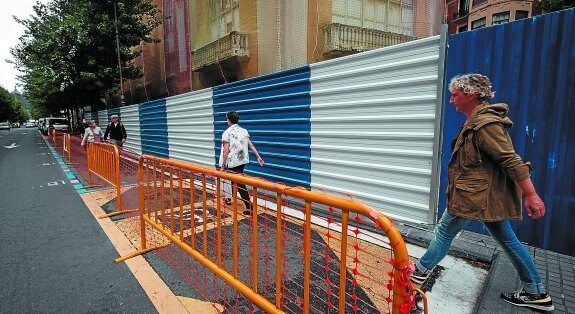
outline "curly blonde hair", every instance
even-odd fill
[[[453,77],[449,85],[449,91],[452,92],[456,88],[461,90],[466,94],[477,94],[477,100],[483,102],[487,101],[489,99],[494,98],[495,94],[492,90],[492,86],[490,81],[488,77],[480,74],[471,73],[473,74],[468,74],[460,75]]]

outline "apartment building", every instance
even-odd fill
[[[443,1],[439,0],[273,0],[190,0],[191,16],[197,16],[191,23],[193,90],[257,76],[346,55],[401,43],[438,34],[442,21]]]
[[[152,34],[162,39],[160,44],[144,44],[137,48],[143,52],[134,62],[142,67],[144,76],[138,80],[124,82],[126,104],[138,103],[280,71],[308,64],[440,34],[440,26],[444,22],[445,0],[153,0],[168,19]],[[114,103],[120,103],[117,94]]]
[[[448,25],[450,34],[462,32],[505,23],[534,16],[541,14],[541,10],[535,5],[533,0],[446,0],[446,21]]]

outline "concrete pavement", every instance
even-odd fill
[[[485,282],[480,292],[476,297],[476,301],[472,313],[481,314],[500,314],[537,313],[541,312],[512,305],[500,299],[501,292],[518,290],[520,281],[516,271],[504,252],[499,249],[495,241],[489,236],[467,231],[463,231],[454,241],[449,255],[463,257],[467,260],[490,264]],[[536,266],[555,305],[555,310],[551,313],[566,313],[575,314],[575,257],[562,254],[538,248],[526,246],[534,259]],[[406,241],[426,248],[433,234],[431,226],[417,226],[399,223],[398,226]],[[460,297],[455,298],[444,298],[443,303],[459,302]],[[431,306],[430,313],[438,313]]]
[[[156,309],[126,264],[114,264],[113,260],[117,257],[118,253],[75,189],[63,166],[54,157],[54,152],[35,128],[21,128],[8,131],[0,131],[0,229],[0,313],[157,313]]]

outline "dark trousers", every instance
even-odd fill
[[[245,185],[243,184],[238,183],[237,186],[238,186],[238,190],[243,201],[247,209],[250,210],[252,209],[250,201],[250,196]],[[228,168],[229,171],[235,173],[243,173],[244,171],[245,164],[230,168]]]

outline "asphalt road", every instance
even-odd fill
[[[113,260],[118,254],[87,208],[36,128],[21,128],[9,130],[0,130],[0,313],[158,313],[124,262],[116,265]]]

